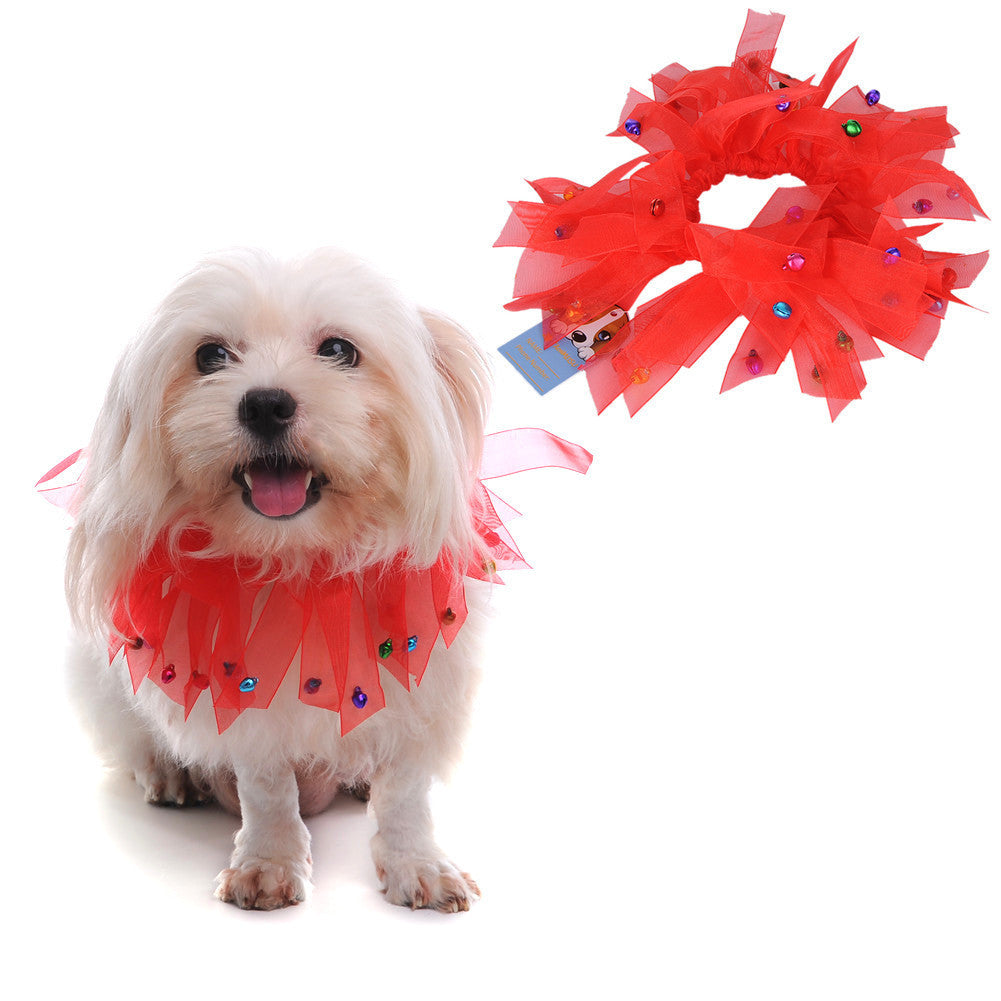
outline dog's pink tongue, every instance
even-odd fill
[[[276,470],[258,466],[252,470],[252,501],[256,509],[266,516],[277,517],[292,515],[301,510],[306,501],[306,483],[307,471],[299,469]]]

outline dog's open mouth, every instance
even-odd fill
[[[232,478],[242,488],[244,503],[253,510],[267,518],[292,518],[321,500],[321,487],[327,482],[326,477],[295,461],[282,457],[269,457],[235,469]]]

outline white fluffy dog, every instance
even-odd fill
[[[285,264],[254,250],[211,257],[178,284],[119,363],[91,441],[70,545],[67,584],[76,623],[104,651],[116,599],[158,540],[195,525],[211,533],[205,556],[256,559],[262,575],[294,581],[323,564],[332,575],[356,575],[398,558],[417,568],[432,566],[444,549],[461,561],[481,555],[470,509],[488,399],[485,362],[466,334],[449,321],[418,309],[369,267],[339,252],[324,250]],[[135,694],[121,653],[112,662],[90,642],[71,666],[74,689],[103,749],[133,773],[149,801],[181,805],[210,795],[242,816],[230,867],[219,874],[217,897],[245,908],[274,909],[304,900],[311,882],[310,837],[302,818],[325,808],[339,789],[369,790],[378,830],[371,844],[377,872],[392,903],[450,911],[466,910],[478,887],[436,847],[428,804],[429,784],[457,758],[476,679],[474,641],[485,584],[468,583],[469,620],[448,650],[438,642],[420,686],[409,692],[393,681],[385,685],[386,706],[342,736],[336,712],[303,703],[294,665],[268,708],[245,711],[220,734],[207,694],[189,712],[152,683],[143,683]]]

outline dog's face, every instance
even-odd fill
[[[289,552],[317,548],[340,553],[358,547],[403,548],[407,506],[426,503],[422,497],[408,497],[410,485],[430,472],[452,479],[454,469],[441,470],[441,463],[466,462],[466,445],[456,439],[442,412],[441,379],[432,338],[420,328],[420,319],[374,276],[355,266],[325,258],[295,267],[252,268],[215,263],[201,270],[171,296],[195,301],[170,327],[170,378],[163,395],[163,443],[181,493],[195,516],[209,526],[218,544],[231,551]],[[421,493],[437,493],[428,482]]]
[[[417,311],[392,285],[354,259],[334,251],[320,251],[298,261],[284,264],[258,252],[242,251],[208,260],[171,291],[148,327],[120,363],[92,442],[78,526],[84,550],[102,534],[139,534],[139,553],[157,533],[180,524],[203,524],[211,530],[216,551],[279,559],[286,568],[303,568],[321,552],[341,569],[356,570],[404,551],[417,563],[433,563],[443,545],[462,547],[469,543],[469,493],[482,439],[487,387],[482,357],[463,332],[444,319]]]

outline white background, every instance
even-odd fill
[[[480,880],[485,896],[468,915],[414,914],[383,902],[367,853],[373,823],[358,804],[344,803],[312,822],[317,888],[311,902],[278,914],[246,914],[212,900],[212,877],[226,863],[234,821],[212,809],[190,812],[147,808],[132,783],[103,773],[67,717],[60,680],[66,622],[60,580],[67,519],[30,493],[40,472],[85,442],[115,357],[167,288],[205,251],[243,243],[291,253],[331,242],[364,254],[422,301],[460,319],[490,351],[537,320],[506,311],[518,252],[491,248],[513,199],[531,197],[523,178],[563,174],[587,183],[632,154],[624,140],[608,139],[627,91],[673,60],[694,68],[729,63],[746,17],[743,5],[651,2],[360,3],[91,3],[8,4],[2,25],[3,209],[5,675],[3,885],[7,917],[5,980],[44,998],[94,985],[104,998],[317,992],[325,995],[723,999],[997,999],[1001,824],[999,805],[997,279],[990,267],[967,297],[986,312],[953,308],[926,363],[893,351],[867,366],[870,388],[832,426],[823,402],[800,395],[792,372],[717,396],[736,330],[630,421],[619,405],[598,419],[581,378],[540,399],[497,355],[493,428],[540,425],[588,446],[598,457],[588,478],[548,470],[497,485],[526,515],[514,528],[534,571],[511,573],[496,599],[497,619],[474,733],[461,772],[435,796],[441,842]],[[862,40],[834,96],[858,82],[898,109],[945,104],[962,135],[948,161],[997,212],[996,34],[973,3],[788,2],[777,67],[800,77],[817,74],[857,35]],[[727,183],[704,198],[705,221],[744,226],[768,197],[768,182]],[[923,242],[931,249],[972,251],[991,246],[992,225],[950,222]]]

